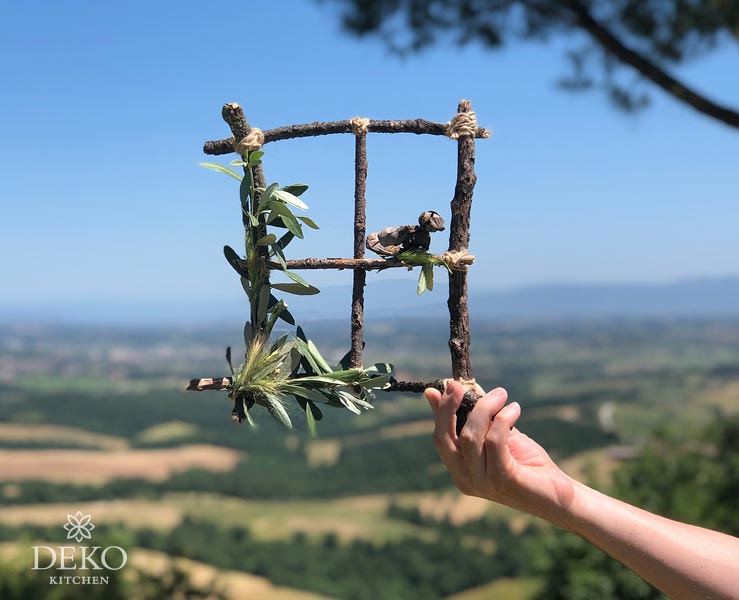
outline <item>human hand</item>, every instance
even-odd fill
[[[543,517],[557,524],[563,524],[567,509],[574,495],[574,482],[558,468],[543,448],[530,438],[513,427],[521,413],[520,405],[515,402],[504,407],[508,393],[502,388],[496,388],[478,400],[459,436],[456,433],[456,412],[462,401],[464,390],[460,382],[448,381],[444,394],[433,388],[426,389],[425,394],[435,416],[434,444],[457,486],[464,494],[481,497]]]

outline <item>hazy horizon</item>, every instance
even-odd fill
[[[470,285],[470,309],[472,317],[481,319],[532,318],[684,317],[739,316],[739,276],[701,277],[662,282],[588,282],[554,281],[531,285],[491,287],[473,279]],[[70,297],[65,300],[29,302],[21,306],[0,301],[0,322],[124,325],[149,324],[220,325],[238,322],[248,313],[245,296],[234,276],[234,284],[219,294],[183,298],[117,296],[77,298]],[[446,302],[447,296],[446,277],[441,276],[434,291],[418,296],[415,287],[416,273],[412,272],[406,277],[369,279],[366,291],[365,313],[368,319],[419,317],[444,317],[447,313]],[[298,320],[348,319],[351,296],[351,285],[348,279],[346,284],[324,286],[319,296],[299,297],[282,295]]]

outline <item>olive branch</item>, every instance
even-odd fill
[[[323,417],[318,404],[344,408],[358,414],[364,409],[372,409],[373,390],[389,387],[393,366],[386,363],[379,363],[369,368],[350,368],[351,350],[333,369],[298,325],[294,335],[283,335],[269,344],[276,322],[280,320],[294,327],[296,323],[284,300],[275,298],[274,291],[300,295],[318,294],[320,290],[286,267],[285,248],[296,238],[304,239],[303,225],[313,229],[320,228],[311,218],[293,213],[293,209],[307,210],[308,206],[299,198],[309,187],[303,183],[280,187],[277,182],[263,187],[256,185],[255,170],[261,167],[264,151],[245,151],[241,160],[230,161],[229,165],[243,167],[243,176],[226,166],[215,163],[200,163],[205,167],[232,177],[240,182],[239,193],[245,236],[245,256],[243,260],[231,246],[224,246],[224,255],[239,276],[250,305],[250,319],[244,325],[245,358],[242,365],[234,369],[231,359],[231,347],[227,348],[226,357],[232,377],[219,380],[219,387],[226,390],[235,403],[232,414],[235,421],[255,424],[250,410],[256,405],[264,407],[276,419],[286,427],[293,427],[286,406],[287,399],[292,396],[304,412],[309,429],[315,436],[315,423]],[[293,281],[286,283],[270,283],[268,262],[277,262],[281,268],[277,269]],[[206,389],[214,380],[191,380],[189,389]],[[287,230],[279,237],[267,228]]]

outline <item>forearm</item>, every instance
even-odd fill
[[[575,481],[575,491],[572,502],[561,514],[556,523],[590,541],[675,600],[694,599],[739,600],[739,539],[713,531],[663,518],[604,495]]]

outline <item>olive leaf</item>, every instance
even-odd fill
[[[271,287],[280,291],[297,295],[315,295],[321,292],[319,289],[311,285],[305,285],[297,283],[272,283]]]
[[[424,268],[420,269],[417,287],[417,294],[420,295],[426,292],[427,286],[426,272]]]
[[[294,196],[300,196],[310,187],[306,184],[291,184],[281,187],[282,190],[291,194]]]
[[[274,197],[279,199],[287,204],[294,206],[303,210],[308,210],[308,206],[301,200],[296,196],[289,192],[283,189],[276,189],[273,193]]]
[[[308,217],[302,216],[297,216],[297,219],[301,221],[311,228],[317,230],[319,229],[319,227],[313,220]]]
[[[257,240],[256,245],[259,246],[267,246],[275,243],[277,240],[276,236],[273,233],[269,233]]]
[[[217,163],[205,162],[199,164],[200,166],[228,175],[240,181],[242,180],[242,176],[225,166]]]

